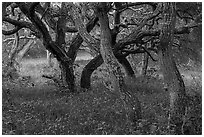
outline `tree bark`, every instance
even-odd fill
[[[135,76],[134,70],[133,70],[131,65],[127,59],[125,58],[127,57],[121,56],[122,57],[118,56],[120,57],[116,56],[119,62],[119,64],[120,62],[122,66],[123,66],[128,77],[134,78]]]
[[[81,78],[81,82],[80,84],[82,88],[84,88],[89,89],[91,86],[91,76],[95,69],[96,70],[100,65],[104,64],[102,63],[104,62],[102,57],[101,54],[99,54],[87,64],[84,68],[82,72]],[[122,64],[126,72],[127,76],[132,77],[136,76],[135,75],[133,70],[129,62],[126,58],[127,57],[117,56],[116,50],[115,53],[114,53],[119,62],[120,63]],[[112,43],[111,45],[113,49],[116,43],[116,39],[117,35],[119,32],[119,26],[116,25],[119,24],[120,24],[120,13],[118,9],[116,13],[115,12],[115,17],[114,19],[116,26],[112,31],[111,33]],[[122,3],[116,2],[118,3],[115,3],[116,8],[120,8],[121,4]]]
[[[173,31],[175,27],[176,18],[175,15],[175,4],[173,3],[162,3],[164,4],[163,15],[165,24],[162,27],[162,31],[160,37],[160,44],[159,48],[160,64],[164,77],[165,82],[170,95],[170,110],[169,119],[170,129],[172,126],[170,125],[174,125],[175,127],[172,134],[178,134],[178,135],[182,134],[183,116],[184,118],[185,111],[186,99],[185,86],[182,78],[179,71],[173,58],[172,51],[172,46],[174,35]]]
[[[47,57],[46,55],[48,66],[52,67],[50,66],[52,66],[51,61],[51,53],[47,50],[46,49]]]
[[[83,69],[81,77],[81,81],[80,82],[81,88],[89,89],[91,86],[91,76],[95,69],[96,70],[102,63],[103,65],[103,59],[101,55],[101,54],[97,56],[90,61]]]
[[[58,45],[60,47],[64,49],[64,45],[66,44],[65,41],[65,33],[64,29],[66,25],[66,17],[64,16],[60,16],[57,22],[56,33],[56,42]],[[60,64],[61,74],[60,78],[62,83],[64,84],[61,84],[65,86],[67,85],[72,85],[73,83],[71,84],[71,82],[75,81],[74,77],[73,77],[75,75],[73,74],[69,74],[71,75],[73,75],[69,78],[70,80],[72,81],[67,81],[67,78],[66,77],[70,76],[69,75],[66,75],[67,68],[66,69],[66,64],[62,62]],[[60,11],[60,13],[63,15],[67,15],[64,12],[66,11],[65,7],[65,3],[63,2],[62,1],[62,5]],[[73,69],[72,71],[70,70],[69,72],[73,72]],[[70,68],[70,69],[73,67],[67,67]],[[72,78],[74,79],[72,79],[71,79],[70,78]]]
[[[46,52],[47,54],[46,58],[47,56],[47,62],[49,67],[52,67],[51,58],[51,51],[50,53],[47,49]],[[50,33],[50,30],[49,25],[45,23],[47,29]],[[45,3],[45,6],[48,6],[48,3]],[[41,16],[41,18],[42,18],[42,17]],[[45,20],[45,22],[46,22],[46,21]]]
[[[81,85],[82,89],[83,88],[89,89],[91,86],[91,76],[94,71],[100,66],[104,63],[103,59],[100,53],[99,55],[92,59],[84,68],[82,72],[80,85]],[[128,60],[124,57],[120,56],[116,56],[117,60],[118,58],[119,63],[121,63],[125,70],[128,77],[135,77],[135,74]]]
[[[37,10],[39,6],[40,2],[32,3],[30,7],[29,5],[23,2],[16,2],[21,10],[29,19],[35,27],[41,34],[41,38],[43,39],[43,43],[46,49],[49,50],[60,63],[61,64],[66,68],[65,74],[66,78],[66,80],[68,83],[68,88],[72,93],[75,89],[75,84],[74,77],[73,64],[78,48],[81,45],[77,45],[77,48],[75,48],[71,51],[74,51],[74,54],[71,54],[69,58],[69,52],[67,52],[60,46],[59,46],[57,42],[53,41],[49,33],[48,29],[42,19],[35,13],[35,9]],[[87,28],[87,29],[91,29],[89,31],[96,25],[91,24],[93,23],[92,21]],[[74,46],[75,47],[75,45],[71,45],[70,48],[71,50]],[[42,14],[45,12],[39,12]],[[77,44],[81,42],[76,42]],[[79,36],[78,38],[80,39]],[[94,21],[96,21],[95,19]],[[83,43],[83,40],[82,41]]]
[[[117,85],[115,88],[120,92],[124,90],[124,82],[121,69],[119,65],[119,63],[113,53],[112,48],[112,44],[111,46],[112,41],[111,36],[111,32],[109,26],[108,18],[105,12],[99,12],[98,14],[100,25],[101,33],[101,37],[100,52],[103,59],[106,65],[110,72],[114,75],[115,79],[114,80]],[[105,5],[103,8],[106,7]],[[100,4],[103,5],[105,4]]]
[[[35,26],[42,34],[43,43],[47,50],[49,50],[56,58],[66,69],[65,74],[66,80],[68,84],[68,90],[69,88],[70,92],[74,92],[75,90],[75,86],[74,75],[72,67],[70,67],[70,59],[67,54],[65,50],[55,42],[54,42],[49,34],[49,32],[45,25],[42,21],[36,14],[34,8],[40,3],[33,3],[31,7],[27,7],[25,3],[17,3],[22,12],[26,15]]]
[[[108,7],[107,7],[106,3],[99,3],[99,6],[95,9],[97,10],[97,14],[99,18],[100,27],[101,31],[101,35],[100,52],[105,64],[112,75],[113,75],[113,79],[115,86],[114,85],[115,92],[118,96],[118,97],[122,99],[124,104],[123,104],[126,111],[127,122],[130,122],[138,120],[140,117],[141,119],[141,110],[139,101],[137,97],[133,100],[131,97],[131,93],[127,90],[119,63],[114,55],[113,51],[112,50],[112,44],[111,46],[112,41],[111,36],[111,32],[109,26],[109,21],[108,17],[107,12]],[[135,102],[136,100],[136,104]]]
[[[75,25],[77,28],[78,32],[82,38],[84,42],[87,42],[85,43],[89,44],[90,49],[94,49],[94,50],[99,52],[99,48],[98,50],[99,44],[100,44],[98,40],[91,36],[87,30],[87,29],[84,24],[83,21],[84,23],[83,18],[84,18],[82,14],[84,13],[80,13],[79,6],[78,8],[75,4],[71,3],[70,3],[72,10],[71,12],[74,14],[72,14],[73,16],[73,20],[74,18]]]
[[[81,34],[77,34],[77,35],[73,40],[70,45],[70,47],[68,51],[67,50],[67,54],[70,59],[69,68],[70,68],[70,72],[73,72],[73,76],[74,75],[73,64],[76,58],[77,52],[79,48],[83,42],[83,40],[81,36],[79,35]],[[94,17],[87,23],[86,28],[87,32],[90,32],[94,27],[98,20],[98,18]],[[72,75],[71,77],[73,77]]]
[[[141,75],[142,74],[144,76],[146,76],[147,72],[148,63],[149,57],[147,53],[144,53],[143,55],[142,66],[143,64],[142,69]]]
[[[19,32],[17,32],[14,34],[15,40],[14,38],[14,42],[11,48],[8,58],[9,59],[8,61],[8,65],[7,63],[8,69],[6,70],[8,70],[6,75],[8,75],[12,78],[13,77],[12,74],[17,75],[19,74],[17,74],[17,70],[15,66],[16,65],[18,65],[18,61],[17,63],[15,59],[17,52],[18,54],[18,50],[17,50],[19,46],[20,37],[19,36]],[[19,22],[20,18],[20,14],[18,14],[17,17],[16,21],[17,19]],[[7,8],[5,7],[4,7],[5,9]],[[5,4],[4,2],[3,5]]]
[[[16,53],[17,55],[17,50],[19,46],[19,42],[20,38],[19,37],[19,33],[17,33],[19,32],[15,33],[15,41],[13,45],[12,46],[11,50],[9,54],[9,59],[8,66],[10,67],[14,67],[14,60]]]
[[[15,77],[18,76],[16,66],[15,68],[15,64],[17,64],[19,63],[15,61],[15,57],[17,53],[17,49],[19,45],[19,33],[17,33],[19,32],[15,33],[15,37],[14,44],[13,44],[8,57],[7,70],[5,76],[5,77],[9,77],[8,76],[12,79],[13,79],[17,78]]]
[[[32,45],[35,41],[33,39],[29,39],[28,41],[19,52],[16,59],[18,63],[19,62],[20,62],[24,56],[29,50]]]
[[[115,26],[111,33],[112,41],[112,48],[115,48],[116,44],[116,42],[117,36],[120,31],[120,27],[117,25],[120,24],[120,16],[121,14],[120,9],[122,5],[122,3],[118,2],[115,3],[116,10],[114,18],[114,22]],[[124,68],[126,72],[127,76],[132,77],[134,77],[134,72],[129,62],[126,58],[127,57],[121,56],[117,56],[117,53],[116,52],[114,53],[119,62],[120,63],[121,63]]]
[[[67,56],[68,56],[70,60],[69,61],[68,66],[63,66],[63,63],[61,66],[62,74],[62,79],[65,79],[64,82],[66,79],[66,83],[71,86],[75,85],[75,79],[73,67],[73,64],[76,58],[77,52],[79,48],[83,42],[83,40],[79,33],[73,40],[68,51],[67,52]],[[65,31],[64,29],[66,24],[65,19],[66,19],[65,17],[61,17],[58,21],[57,30],[57,43],[62,46],[64,43],[65,45]],[[98,20],[98,18],[94,17],[86,24],[86,28],[87,32],[89,32],[93,29],[95,25]],[[62,12],[65,12],[65,10],[63,10],[64,6],[65,6],[63,2],[62,7]],[[68,77],[67,78],[63,77],[64,76]],[[69,72],[66,72],[67,71]]]
[[[83,42],[83,40],[79,33],[77,35],[73,40],[70,45],[70,47],[67,53],[70,58],[72,61],[73,64],[76,58],[77,52],[79,48]],[[87,32],[89,32],[93,29],[95,25],[98,21],[98,18],[97,17],[93,17],[87,24],[86,26]]]

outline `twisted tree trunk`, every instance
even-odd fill
[[[104,63],[103,59],[100,53],[99,55],[92,59],[83,69],[81,77],[81,81],[80,84],[82,88],[84,88],[89,89],[91,86],[91,76],[94,71],[100,66]],[[116,56],[116,57],[121,64],[124,68],[128,77],[134,77],[135,75],[135,74],[128,60],[124,57],[120,56]],[[116,55],[115,52],[114,54]]]
[[[94,70],[96,70],[99,66],[103,64],[103,62],[104,62],[102,57],[100,53],[98,56],[97,56],[88,63],[84,68],[82,72],[81,79],[81,84],[80,84],[82,88],[84,88],[89,89],[91,85],[91,76]],[[127,76],[132,77],[136,76],[135,75],[133,70],[129,62],[126,58],[125,56],[119,56],[117,53],[117,51],[114,51],[114,54],[117,59],[122,65],[124,68],[126,72]],[[119,26],[116,25],[111,31],[111,39],[112,37],[111,44],[112,48],[115,48],[116,46],[116,39],[119,32]],[[116,10],[114,19],[114,23],[116,24],[120,24],[120,15],[121,13],[119,9],[121,7],[121,3],[120,2],[116,2],[115,5],[117,10]]]
[[[101,33],[100,52],[105,64],[110,72],[113,76],[114,77],[112,77],[115,84],[115,91],[118,96],[118,97],[122,99],[124,104],[123,103],[125,110],[126,108],[127,116],[127,120],[132,122],[141,118],[141,110],[140,103],[137,97],[133,99],[130,97],[132,97],[131,93],[127,90],[122,73],[119,63],[114,55],[113,50],[112,52],[112,47],[111,42],[112,44],[111,32],[109,26],[109,21],[107,13],[108,6],[107,8],[107,3],[98,3],[100,4],[96,7],[98,18],[99,16],[99,21],[100,25]]]
[[[76,58],[77,53],[79,48],[83,42],[83,38],[81,37],[79,33],[78,33],[71,43],[70,46],[70,47],[67,53],[70,58],[72,61],[73,64]],[[89,32],[93,29],[95,25],[98,21],[98,18],[96,17],[94,17],[91,19],[90,20],[86,25],[86,29],[88,33]]]
[[[26,15],[35,26],[41,33],[42,35],[43,43],[47,50],[49,50],[57,59],[66,69],[65,73],[66,81],[68,84],[68,88],[71,92],[75,91],[75,86],[74,75],[72,70],[70,67],[70,59],[67,54],[65,50],[55,42],[54,42],[49,34],[49,32],[47,28],[46,27],[45,23],[36,15],[35,10],[36,6],[40,4],[38,3],[33,3],[31,7],[30,8],[24,3],[21,2],[17,3],[22,12]]]
[[[75,80],[74,71],[72,66],[70,62],[69,61],[66,63],[60,62],[61,76],[60,80],[61,80],[63,86],[69,85],[71,86],[72,84],[73,88],[71,91],[75,91],[74,86],[75,88]],[[57,45],[63,49],[65,48],[65,33],[64,29],[66,26],[66,17],[64,16],[60,16],[57,22],[57,28],[56,26],[57,31],[56,36],[56,41]],[[65,10],[66,12],[66,7],[64,2],[63,1],[61,7],[60,11],[62,15],[66,15]],[[69,71],[69,75],[67,72],[65,71]],[[70,66],[67,65],[70,64]],[[67,80],[68,78],[69,80],[69,81]]]
[[[97,56],[90,61],[83,69],[81,77],[81,81],[80,82],[81,88],[89,89],[91,86],[91,76],[94,71],[103,63],[103,59],[101,55],[101,54]]]
[[[164,77],[164,79],[168,89],[170,97],[170,112],[169,116],[170,128],[175,127],[173,130],[173,134],[182,134],[183,117],[185,113],[186,98],[185,87],[184,83],[179,71],[173,58],[172,51],[172,46],[174,35],[173,31],[175,27],[176,18],[175,15],[175,4],[173,3],[163,3],[163,12],[164,24],[163,24],[161,33],[160,38],[159,55],[161,60],[160,61],[162,70]]]

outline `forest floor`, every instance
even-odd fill
[[[46,59],[27,59],[22,62],[19,73],[20,77],[14,80],[9,80],[3,79],[2,114],[2,134],[27,134],[31,135],[38,134],[56,134],[61,135],[72,134],[77,135],[92,134],[96,135],[115,134],[131,134],[140,135],[155,134],[164,135],[169,134],[167,131],[167,127],[169,104],[168,92],[164,90],[161,73],[158,71],[147,76],[146,77],[137,75],[136,79],[130,79],[126,78],[126,82],[130,91],[138,96],[142,106],[142,118],[137,126],[133,128],[128,125],[124,125],[125,121],[124,114],[121,106],[121,102],[117,100],[114,93],[110,91],[109,87],[110,81],[109,75],[103,65],[96,70],[92,77],[92,90],[85,91],[79,88],[80,75],[84,66],[89,61],[76,61],[75,74],[78,94],[69,94],[62,92],[59,93],[59,89],[53,81],[42,77],[43,74],[49,74],[58,73],[56,61],[53,62],[53,67],[48,67]],[[202,120],[202,98],[202,72],[197,70],[186,70],[181,68],[180,71],[184,79],[188,96],[188,104],[186,108],[185,124],[184,127],[188,134],[201,134]]]

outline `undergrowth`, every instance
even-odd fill
[[[54,84],[46,82],[40,85],[35,83],[35,79],[32,77],[27,77],[23,82],[22,77],[18,79],[11,81],[7,79],[3,79],[2,114],[2,133],[5,135],[11,134],[36,135],[34,134],[43,135],[104,135],[125,135],[129,134],[134,135],[147,135],[151,134],[164,135],[170,134],[167,131],[168,116],[169,104],[168,93],[164,90],[162,80],[156,76],[138,77],[135,79],[125,79],[129,90],[133,93],[138,96],[142,106],[142,119],[134,126],[126,124],[125,110],[122,106],[121,101],[108,87],[110,82],[107,71],[104,67],[100,67],[92,76],[92,90],[85,90],[78,88],[79,93],[75,94],[59,92],[58,88]],[[198,82],[196,87],[193,85],[186,88],[189,94],[189,104],[186,111],[185,126],[187,134],[201,134],[201,129],[202,125],[201,121],[202,117],[201,106],[201,99],[200,92],[202,85],[198,89]],[[55,73],[55,70],[49,70],[43,63],[37,67],[30,67],[30,69],[23,68],[24,72],[20,75],[28,76],[28,74],[39,71],[39,73]],[[78,61],[79,66],[75,68],[75,73],[78,84],[79,82],[79,77],[83,67],[88,61]],[[41,79],[41,83],[43,78],[37,77]],[[33,85],[28,83],[34,83]]]

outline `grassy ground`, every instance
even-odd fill
[[[103,66],[98,69],[92,76],[92,90],[84,91],[78,87],[80,93],[75,95],[71,94],[59,93],[59,90],[51,80],[40,77],[44,74],[58,73],[56,70],[48,67],[45,59],[31,59],[22,61],[20,73],[21,77],[19,79],[11,81],[4,79],[3,82],[3,86],[2,127],[3,134],[74,134],[138,134],[167,134],[167,123],[169,104],[168,93],[164,91],[162,82],[161,75],[155,73],[150,76],[146,77],[139,76],[135,79],[126,79],[129,89],[138,96],[142,104],[142,119],[137,126],[133,128],[129,125],[124,125],[125,121],[125,117],[121,102],[114,93],[109,90],[109,75]],[[189,96],[189,103],[187,108],[185,120],[186,121],[185,128],[191,128],[190,134],[201,134],[201,119],[202,115],[201,108],[201,72],[196,71],[191,71],[182,69],[181,71],[186,85],[186,89]],[[80,76],[83,67],[88,61],[77,61],[78,67],[75,68],[75,73],[78,86]],[[54,62],[54,68],[57,68],[57,64]]]

